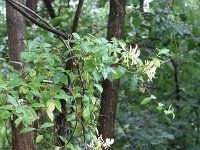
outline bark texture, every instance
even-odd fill
[[[25,23],[22,15],[19,13],[12,7],[7,3],[6,6],[6,11],[8,35],[9,53],[9,57],[11,61],[21,62],[20,55],[23,50],[24,52],[25,46],[23,42],[23,41],[25,37]],[[15,150],[35,150],[36,148],[33,137],[33,132],[25,133],[20,133],[21,129],[23,129],[23,125],[21,124],[17,127],[15,127],[14,120],[17,118],[15,117],[14,116],[12,121],[11,119],[12,137],[12,149]],[[21,66],[20,65],[16,63],[12,63],[13,67],[16,69],[20,70],[21,68]],[[23,1],[21,0],[14,0],[20,3],[23,3]]]
[[[101,105],[100,114],[98,122],[99,124],[98,129],[100,134],[102,134],[103,139],[109,138],[113,138],[115,120],[118,95],[119,84],[120,80],[113,80],[115,81],[111,82],[108,80],[104,80],[103,83],[103,91],[101,101]],[[110,0],[110,9],[108,25],[107,39],[109,40],[113,37],[118,38],[116,39],[121,39],[123,38],[124,28],[125,10],[126,0]],[[117,63],[112,66],[117,66]],[[109,148],[110,150],[113,148]]]
[[[24,52],[25,46],[23,41],[25,37],[25,23],[22,15],[18,12],[11,6],[7,3],[6,6],[7,27],[8,33],[8,38],[9,50],[8,48],[9,56],[10,60],[13,61],[21,62],[20,55],[23,50]],[[21,69],[21,66],[15,63],[13,63],[14,68],[17,69]],[[22,0],[14,0],[20,3],[21,3],[24,1]]]
[[[20,133],[20,131],[25,127],[21,124],[19,124],[16,128],[13,120],[11,120],[12,136],[12,150],[36,150],[36,146],[35,142],[33,138],[34,136],[33,132],[24,133]]]

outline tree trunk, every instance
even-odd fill
[[[119,84],[120,80],[113,80],[115,81],[111,82],[108,80],[104,80],[103,83],[103,91],[101,101],[101,107],[100,111],[99,120],[98,119],[99,124],[98,129],[103,138],[104,139],[113,137],[114,130],[114,126],[116,113],[117,102],[118,98],[118,94]],[[110,0],[110,9],[108,25],[107,39],[109,40],[113,37],[117,38],[118,39],[122,39],[124,31],[123,30],[125,15],[125,10],[126,0]],[[119,64],[115,64],[116,67]]]
[[[14,61],[21,62],[20,55],[23,50],[24,52],[25,46],[23,42],[23,41],[25,37],[25,23],[22,15],[19,13],[11,6],[10,6],[7,2],[6,7],[7,27],[8,31],[9,57],[11,61]],[[33,132],[25,133],[20,133],[21,129],[23,129],[23,125],[21,124],[17,127],[15,127],[14,120],[17,118],[15,117],[14,116],[12,121],[11,119],[12,137],[12,149],[15,150],[35,150],[36,148],[33,137]],[[16,63],[12,63],[13,67],[16,69],[20,70],[21,68],[21,66],[20,65]],[[17,2],[21,3],[24,1],[20,0],[16,0]]]
[[[144,9],[144,0],[140,0],[140,9],[143,13]]]
[[[53,8],[50,0],[43,0],[46,7],[48,11],[51,18],[55,18],[56,16],[55,10]]]
[[[23,16],[19,13],[11,6],[7,3],[6,6],[7,27],[8,33],[8,40],[9,48],[8,53],[9,51],[9,57],[11,61],[14,61],[21,62],[20,55],[23,50],[24,52],[25,46],[23,41],[25,37],[25,25],[24,21]],[[15,69],[21,69],[21,66],[15,63],[12,64]],[[20,3],[22,3],[22,0],[14,0]]]
[[[79,0],[79,1],[76,12],[73,23],[72,32],[72,33],[77,32],[79,20],[81,12],[81,11],[83,4],[84,0]]]
[[[15,127],[14,120],[17,119],[18,118],[14,117],[15,119],[11,120],[12,137],[12,150],[36,150],[36,146],[33,138],[34,137],[34,133],[32,132],[24,133],[20,133],[20,132],[24,127],[22,123],[19,124],[18,127]]]

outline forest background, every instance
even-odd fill
[[[200,22],[200,4],[198,0],[153,0],[149,1],[141,0],[92,0],[67,0],[45,0],[41,1],[31,0],[24,1],[20,0],[7,0],[0,2],[0,116],[0,149],[34,149],[65,148],[72,149],[101,148],[106,147],[106,138],[114,139],[113,149],[117,150],[128,149],[163,150],[168,149],[187,149],[196,150],[200,148],[200,88],[200,71],[199,67],[200,61],[200,32],[199,28]],[[156,67],[155,77],[148,74],[148,68]],[[25,10],[25,14],[21,15],[16,11]],[[98,139],[99,135],[103,135],[103,141]]]

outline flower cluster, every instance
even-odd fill
[[[147,80],[152,81],[153,77],[154,79],[155,77],[156,70],[157,68],[153,62],[154,61],[147,61],[149,60],[145,61],[145,72],[147,75],[149,79]]]
[[[140,53],[140,49],[139,51],[137,44],[135,48],[132,48],[132,46],[130,46],[130,50],[128,51],[123,48],[127,53],[124,58],[124,60],[128,67],[129,67],[129,58],[131,61],[131,66],[134,65],[136,65],[139,59]]]
[[[89,145],[88,143],[88,147],[92,148],[94,150],[102,150],[103,148],[106,149],[110,147],[114,142],[114,139],[112,139],[106,138],[105,142],[102,137],[102,135],[101,135],[97,138],[98,137],[94,137],[94,138],[90,143]]]

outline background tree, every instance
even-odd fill
[[[25,50],[25,46],[23,41],[25,38],[25,24],[23,16],[18,12],[11,6],[7,3],[6,7],[8,36],[8,41],[9,41],[8,45],[9,53],[9,61],[10,59],[12,65],[15,69],[20,70],[22,69],[23,63],[21,60],[20,56],[21,52]],[[28,150],[32,150],[36,149],[35,143],[33,137],[34,132],[25,133],[21,133],[21,131],[23,128],[24,127],[22,123],[16,127],[15,120],[16,119],[17,119],[15,115],[11,121],[12,135],[12,149],[15,150],[22,150],[20,149]],[[20,99],[24,99],[23,95],[19,95]],[[16,2],[24,3],[20,0]]]
[[[51,2],[51,0],[43,0],[46,7],[48,11],[51,18],[55,18],[56,16],[56,14]]]
[[[104,139],[113,137],[115,120],[117,103],[118,97],[119,84],[120,80],[113,80],[115,81],[111,82],[108,80],[104,80],[103,83],[103,90],[101,103],[101,107],[99,115],[99,119],[98,123],[99,123],[98,129],[100,135],[101,133]],[[118,39],[122,39],[123,38],[124,30],[125,10],[126,2],[125,0],[111,0],[110,3],[110,8],[108,26],[107,39],[110,40],[114,37]],[[118,64],[113,64],[113,67],[117,67]]]

